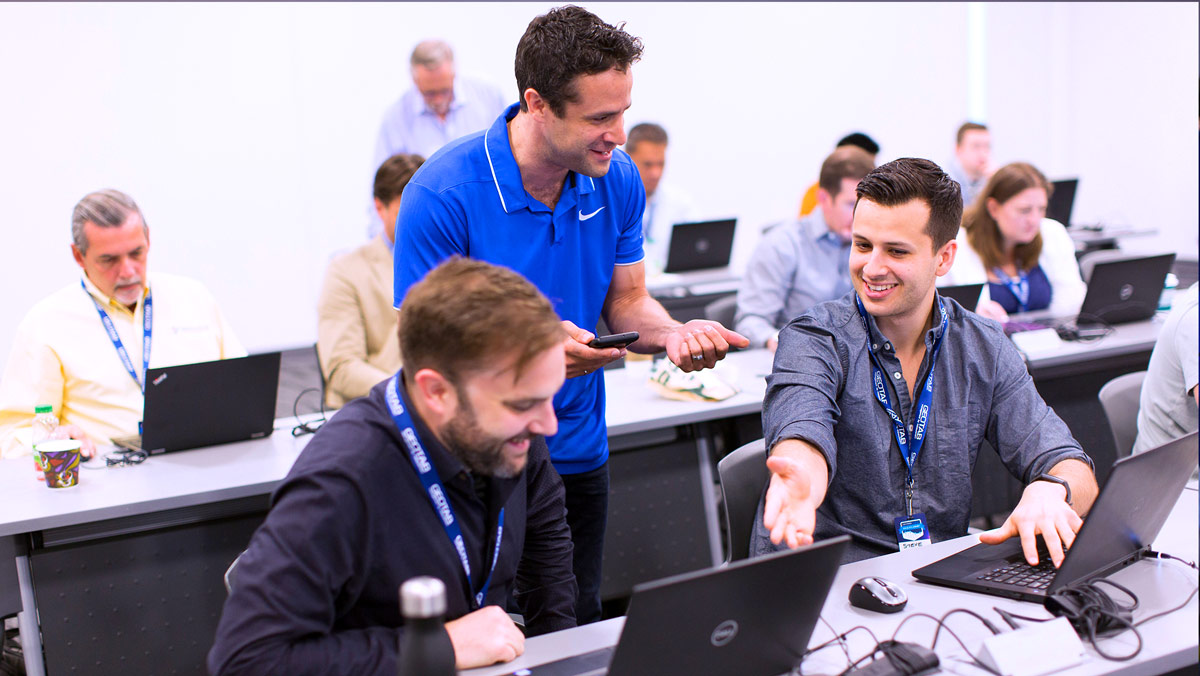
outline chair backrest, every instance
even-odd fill
[[[1137,436],[1137,421],[1140,404],[1140,393],[1147,371],[1139,371],[1120,376],[1109,381],[1100,389],[1098,396],[1107,418],[1114,439],[1117,459],[1130,455]]]
[[[750,539],[760,497],[769,478],[769,471],[766,466],[765,440],[759,439],[742,446],[721,459],[718,464],[719,479],[723,497],[728,540],[725,556],[725,563],[748,558]]]
[[[706,319],[720,323],[723,326],[732,330],[737,307],[736,302],[736,294],[732,294],[712,301],[707,304],[704,309],[704,315]]]
[[[243,550],[233,561],[226,570],[223,577],[224,584],[227,594],[231,592],[236,580],[236,568],[242,555],[246,552]]]

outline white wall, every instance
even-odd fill
[[[213,290],[245,344],[253,350],[309,344],[315,340],[315,301],[328,255],[362,240],[374,137],[382,110],[407,86],[407,56],[419,39],[440,36],[454,43],[460,72],[490,79],[516,97],[511,56],[527,22],[553,5],[540,3],[0,4],[0,201],[3,205],[1,287],[8,291],[9,311],[0,322],[0,355],[7,354],[16,323],[34,301],[78,275],[68,253],[70,209],[82,194],[101,187],[118,187],[137,198],[152,229],[152,267],[201,278]],[[736,215],[742,220],[734,263],[745,262],[762,224],[789,217],[835,140],[850,131],[865,130],[882,144],[881,161],[909,154],[947,160],[956,128],[969,111],[966,4],[600,3],[589,7],[610,23],[622,21],[646,43],[645,59],[635,69],[634,103],[626,122],[661,121],[673,135],[666,179],[688,190],[708,216]],[[1146,246],[1197,250],[1197,144],[1197,4],[1002,4],[983,4],[985,104],[999,162],[1029,159],[1054,176],[1081,175],[1078,218],[1159,228],[1161,236],[1137,241]]]

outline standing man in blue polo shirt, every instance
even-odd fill
[[[580,624],[600,619],[599,587],[609,484],[603,365],[624,355],[624,348],[593,349],[586,346],[601,314],[613,332],[638,331],[641,338],[629,348],[646,354],[663,350],[684,372],[713,367],[731,346],[746,347],[748,340],[712,321],[675,322],[645,290],[641,224],[646,194],[630,156],[617,148],[625,142],[623,115],[631,104],[632,64],[641,57],[641,41],[578,7],[565,6],[533,19],[517,47],[515,70],[521,99],[482,132],[454,141],[418,171],[406,189],[398,218],[394,302],[399,307],[409,287],[449,255],[460,254],[511,267],[533,282],[553,303],[566,328],[567,379],[554,401],[560,432],[548,440],[552,461],[564,480],[568,521],[574,545],[573,565],[580,591],[575,615]]]

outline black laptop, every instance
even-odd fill
[[[142,435],[111,440],[117,446],[133,450],[143,450],[152,454],[184,450],[268,436],[273,430],[281,357],[281,352],[270,352],[245,357],[149,369],[144,399]]]
[[[790,671],[801,662],[850,537],[840,536],[798,550],[781,552],[635,586],[623,629],[617,645],[513,673],[532,676],[670,676],[674,674],[694,676],[772,676]]]
[[[938,287],[937,291],[941,296],[952,298],[964,308],[970,311],[974,311],[979,301],[983,287],[983,283],[973,284],[954,285]]]
[[[1022,552],[1019,538],[1014,537],[998,545],[980,544],[913,571],[912,575],[920,581],[1028,601],[1041,602],[1059,588],[1081,581],[1109,574],[1142,558],[1159,533],[1197,464],[1199,436],[1194,432],[1184,437],[1143,453],[1118,460],[1057,573],[1044,551],[1040,552],[1039,567],[1029,566]]]
[[[1097,262],[1093,267],[1079,314],[1065,317],[1047,317],[1044,311],[1035,311],[1027,316],[1017,315],[1003,326],[1006,334],[1049,328],[1058,329],[1061,336],[1068,338],[1084,337],[1081,328],[1096,327],[1147,320],[1157,312],[1166,276],[1173,265],[1175,254],[1163,254]]]
[[[1145,320],[1151,318],[1158,308],[1166,277],[1174,262],[1175,254],[1158,255],[1098,262],[1093,267],[1084,300],[1081,307],[1078,323],[1098,323],[1117,324]]]
[[[674,273],[726,267],[730,260],[736,225],[736,219],[721,220],[675,224],[672,229],[664,273]]]
[[[1078,185],[1078,178],[1052,181],[1053,189],[1049,197],[1046,212],[1046,217],[1057,221],[1065,226],[1070,227],[1070,221]]]

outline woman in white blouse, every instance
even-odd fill
[[[952,269],[940,282],[944,285],[985,283],[976,312],[981,315],[1004,322],[1011,313],[1048,309],[1055,315],[1070,315],[1078,312],[1086,291],[1075,256],[1075,246],[1063,225],[1045,216],[1051,185],[1042,173],[1030,164],[1019,162],[1006,165],[994,173],[974,203],[965,207],[962,227],[957,237],[958,249]]]

